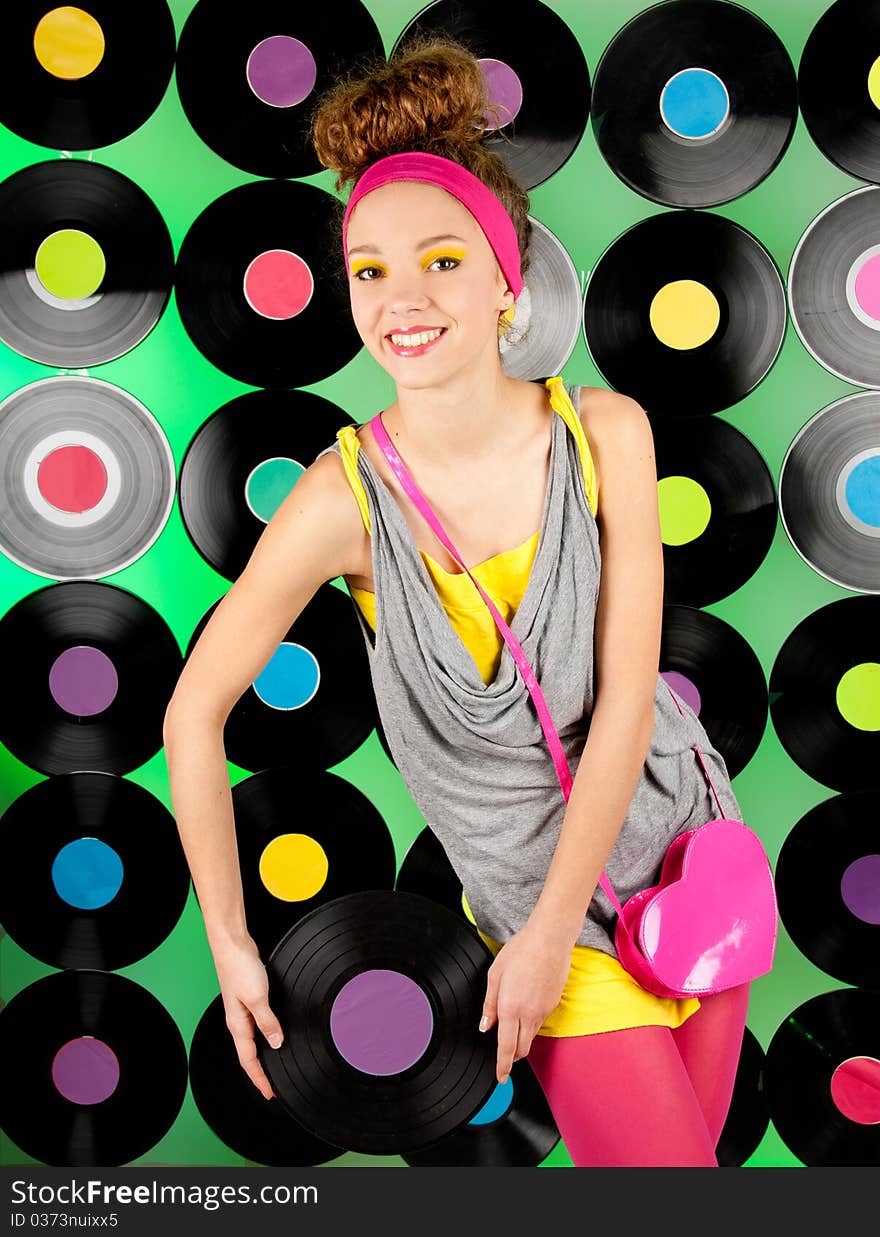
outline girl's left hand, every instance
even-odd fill
[[[506,1082],[513,1062],[527,1056],[533,1038],[547,1017],[558,1004],[570,971],[573,943],[550,932],[536,923],[528,922],[498,952],[487,974],[487,990],[480,1029],[485,1032],[498,1020],[497,1078],[499,1083]]]

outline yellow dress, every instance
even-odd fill
[[[675,999],[660,998],[642,988],[614,957],[591,946],[574,945],[570,972],[559,1003],[537,1033],[560,1038],[647,1025],[679,1026],[701,1007],[699,998]],[[504,640],[491,614],[465,572],[449,572],[424,551],[419,551],[453,626],[470,651],[487,686],[497,674]],[[524,595],[540,533],[539,529],[526,541],[471,568],[472,572],[490,595],[509,625]],[[559,376],[546,380],[552,408],[561,415],[579,445],[587,501],[595,517],[598,510],[598,481],[583,425]],[[357,500],[368,535],[371,527],[367,494],[357,472],[357,456],[360,446],[355,427],[347,425],[337,432],[345,472]],[[375,632],[375,592],[351,587],[348,591]],[[479,930],[464,894],[463,909],[488,947],[496,955],[503,945]]]

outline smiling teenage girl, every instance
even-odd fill
[[[575,1165],[717,1165],[714,1149],[729,1107],[746,1015],[749,985],[700,1000],[667,1001],[645,992],[619,964],[613,942],[614,911],[597,882],[604,867],[620,899],[654,882],[671,838],[711,817],[713,804],[691,747],[699,742],[728,815],[740,816],[723,760],[686,702],[681,714],[658,673],[663,578],[652,434],[644,411],[626,396],[549,379],[542,385],[507,378],[501,366],[498,335],[509,326],[528,266],[528,197],[480,140],[487,106],[482,70],[467,48],[450,38],[425,38],[358,79],[338,83],[314,112],[313,139],[320,161],[354,186],[340,232],[353,317],[364,344],[395,382],[397,399],[382,415],[386,430],[456,546],[511,625],[538,676],[576,781],[567,808],[532,700],[484,602],[405,495],[368,430],[345,427],[305,473],[264,534],[245,572],[218,608],[189,660],[167,728],[182,753],[200,711],[220,718],[303,605],[321,578],[344,577],[357,604],[385,734],[401,775],[462,881],[470,916],[494,955],[483,1009],[487,1026],[497,1026],[499,1081],[518,1058],[529,1058]],[[254,1057],[253,1018],[265,1035],[277,1027],[241,914],[233,862],[197,823],[195,796],[182,769],[171,779],[179,825],[197,884],[239,1059],[259,1087],[268,1086]],[[235,644],[249,621],[258,626],[250,656]],[[258,616],[260,593],[272,589],[268,615]]]

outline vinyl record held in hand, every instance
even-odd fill
[[[120,4],[118,0],[90,0],[85,7],[52,5],[44,0],[18,0],[3,7],[4,72],[0,75],[0,123],[29,142],[64,151],[89,151],[116,143],[135,132],[149,119],[165,95],[174,67],[176,33],[167,0],[139,0],[138,5]]]
[[[674,417],[698,416],[728,408],[746,396],[769,372],[781,348],[786,322],[785,294],[781,276],[770,254],[750,232],[721,216],[690,211],[676,211],[655,215],[633,226],[606,249],[593,270],[585,292],[584,315],[585,340],[597,366],[613,386],[638,400],[648,413]]]
[[[368,8],[357,0],[334,0],[331,17],[326,9],[282,0],[251,0],[244,6],[236,0],[199,0],[189,13],[180,36],[175,74],[182,107],[195,132],[225,161],[257,176],[283,178],[312,175],[323,170],[309,139],[312,108],[325,90],[364,59],[384,59],[382,39]]]
[[[563,18],[540,0],[506,0],[501,21],[497,7],[479,0],[436,0],[422,9],[402,31],[391,52],[392,61],[403,43],[415,33],[451,35],[463,41],[482,66],[487,85],[488,102],[499,110],[489,114],[490,128],[481,141],[504,161],[516,179],[528,191],[558,172],[572,154],[582,138],[589,117],[590,97],[590,74],[579,41]]]
[[[113,168],[83,160],[55,159],[21,168],[0,184],[0,339],[23,356],[59,368],[82,368],[115,360],[143,341],[161,316],[169,300],[174,272],[174,251],[168,227],[156,205],[141,186]]]
[[[272,388],[304,386],[320,381],[344,367],[362,347],[350,310],[346,283],[339,278],[344,261],[337,239],[338,200],[314,185],[284,181],[263,181],[240,185],[212,201],[192,224],[179,249],[175,292],[181,320],[196,347],[221,371],[246,384]]]
[[[116,970],[141,960],[162,945],[177,924],[189,896],[190,876],[174,817],[160,801],[133,781],[106,773],[83,771],[42,780],[18,796],[0,819],[0,917],[9,936],[29,954],[54,967]]]
[[[109,1167],[124,1165],[146,1153],[162,1139],[177,1119],[187,1092],[187,1055],[180,1031],[163,1005],[145,988],[126,977],[95,970],[64,969],[21,988],[0,1013],[0,1128],[28,1155],[50,1166]]]
[[[321,450],[333,442],[336,429],[355,423],[328,399],[308,391],[249,391],[224,404],[203,423],[192,439],[182,460],[178,490],[181,514],[186,530],[198,551],[213,568],[231,582],[239,578],[266,526]]]
[[[303,1167],[329,1163],[340,1156],[340,1149],[315,1138],[300,1126],[274,1098],[268,1101],[252,1082],[239,1061],[232,1035],[227,1025],[223,997],[219,994],[208,1006],[196,1027],[189,1052],[189,1074],[194,1100],[204,1121],[231,1150],[251,1161],[278,1167]],[[262,1033],[255,1027],[255,1036]]]
[[[6,658],[5,689],[16,708],[0,710],[0,739],[20,761],[41,772],[51,774],[93,770],[124,774],[140,766],[162,748],[164,714],[184,664],[175,637],[156,610],[132,593],[108,584],[73,581],[28,593],[0,618],[0,645],[15,654]]]
[[[475,933],[454,914],[420,895],[368,890],[332,901],[306,915],[281,941],[268,962],[270,1001],[284,1028],[285,1040],[278,1051],[258,1044],[259,1057],[280,1103],[312,1134],[345,1149],[372,1154],[400,1154],[426,1150],[473,1118],[496,1087],[497,1035],[478,1031],[492,955]]]
[[[778,165],[791,141],[797,117],[797,84],[793,64],[780,38],[762,19],[739,5],[716,0],[677,0],[655,5],[631,19],[608,45],[595,72],[591,119],[598,146],[609,166],[630,188],[652,200],[672,207],[708,207],[727,202],[753,189]]]

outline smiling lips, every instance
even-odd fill
[[[398,340],[413,339],[413,343],[395,343],[391,335],[386,337],[389,345],[396,355],[408,357],[422,355],[430,350],[436,345],[446,332],[446,328],[435,328],[419,332],[394,332],[393,334]]]

